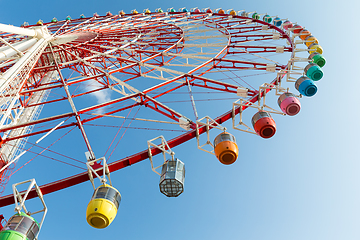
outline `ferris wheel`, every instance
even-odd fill
[[[161,10],[125,13],[85,16],[73,19],[69,16],[64,20],[53,19],[47,23],[40,20],[34,25],[12,26],[0,24],[0,98],[2,111],[0,117],[0,160],[2,192],[11,175],[23,168],[18,161],[20,157],[32,154],[28,162],[38,158],[50,160],[41,163],[54,173],[49,183],[28,192],[27,198],[31,198],[69,187],[90,180],[96,190],[88,208],[88,223],[97,228],[103,228],[109,225],[114,218],[121,199],[119,191],[111,184],[110,173],[150,158],[152,169],[160,175],[160,191],[170,197],[176,197],[184,191],[185,167],[178,152],[176,158],[172,148],[195,138],[199,149],[214,155],[223,164],[233,164],[243,151],[230,132],[236,131],[259,135],[259,138],[271,138],[277,130],[273,115],[288,117],[299,113],[301,106],[299,98],[314,96],[317,91],[316,81],[322,79],[325,59],[317,39],[306,29],[286,19],[264,13],[216,9],[181,9],[177,10],[171,8],[166,11]],[[104,217],[94,213],[106,197],[110,200],[110,212]],[[14,204],[14,197],[10,195],[0,198],[0,206]],[[55,171],[53,161],[69,170]],[[162,153],[165,158],[157,165],[155,156]],[[232,129],[224,127],[226,120],[232,120]],[[100,178],[100,187],[95,187],[94,178]]]

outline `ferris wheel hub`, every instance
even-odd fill
[[[76,41],[80,43],[87,42],[97,37],[98,35],[98,34],[94,32],[84,31],[80,31],[78,32],[61,35],[59,37],[53,38],[55,39],[51,42],[56,45],[64,44],[69,42]]]
[[[39,39],[43,38],[47,40],[51,39],[52,37],[49,32],[46,26],[36,26],[32,28],[35,32],[35,36],[34,37]]]

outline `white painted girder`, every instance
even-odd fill
[[[16,34],[24,36],[34,37],[37,36],[37,32],[33,29],[29,28],[23,28],[10,25],[2,24],[0,22],[0,31],[2,32]]]

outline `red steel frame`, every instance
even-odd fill
[[[85,30],[96,33],[95,37],[84,42],[71,42],[57,46],[53,46],[53,51],[47,48],[32,72],[31,76],[23,88],[21,94],[21,103],[24,107],[28,107],[66,100],[65,96],[50,100],[37,104],[32,104],[30,100],[33,92],[51,89],[61,88],[65,85],[61,80],[43,85],[41,81],[47,72],[56,70],[56,65],[49,65],[55,57],[59,63],[59,69],[68,68],[87,75],[83,78],[69,81],[65,79],[66,85],[70,86],[95,79],[102,86],[96,89],[72,95],[71,98],[79,97],[89,93],[113,87],[118,84],[109,82],[108,76],[115,73],[121,73],[129,78],[121,80],[127,82],[139,77],[143,74],[147,74],[168,63],[175,57],[165,59],[163,53],[181,53],[182,49],[179,45],[184,42],[181,29],[174,25],[161,22],[149,22],[143,19],[143,14],[134,15],[94,17],[54,23],[46,23],[50,32],[56,32],[60,36],[67,33],[75,32],[83,26],[94,26],[94,29]],[[248,53],[276,52],[275,46],[236,45],[249,40],[258,41],[273,39],[271,34],[253,34],[265,26],[278,32],[281,38],[285,38],[292,44],[290,37],[281,29],[263,21],[252,19],[252,21],[260,23],[260,26],[249,26],[245,24],[249,18],[234,16],[231,21],[227,21],[229,16],[222,14],[213,14],[213,18],[204,20],[205,13],[192,13],[187,20],[203,20],[203,24],[216,28],[222,33],[230,36],[228,43],[214,58],[204,63],[192,71],[139,93],[134,93],[102,104],[72,112],[37,120],[0,129],[0,134],[12,129],[79,116],[78,120],[58,127],[57,130],[79,125],[98,119],[104,116],[89,116],[84,114],[97,109],[135,98],[140,98],[140,101],[104,114],[109,115],[126,110],[135,106],[144,105],[175,121],[179,121],[180,115],[156,100],[156,98],[189,84],[193,86],[231,93],[236,93],[237,86],[230,84],[206,78],[204,74],[215,68],[266,70],[266,64],[248,61],[242,61],[225,59],[226,55]],[[43,194],[54,192],[89,180],[87,171],[73,176],[44,185],[40,187]],[[109,164],[109,170],[112,172],[139,162],[148,158],[148,152],[146,150],[116,161]],[[148,40],[143,37],[138,38],[135,44],[127,45],[128,51],[122,51],[116,50],[116,55],[106,56],[108,49],[101,46],[119,47],[124,44],[123,39],[135,39],[138,35],[145,36],[156,31],[156,37]],[[196,137],[195,123],[191,123],[191,130],[167,142],[170,147],[174,147]],[[118,28],[111,30],[106,29],[102,30],[95,27],[104,24],[105,19],[112,19],[105,23],[123,26],[131,23],[138,28]],[[151,97],[148,94],[181,79],[187,79],[184,83]],[[43,129],[25,135],[4,139],[1,144],[17,139],[45,133],[52,129]],[[0,207],[13,204],[14,200],[12,195],[0,197]],[[265,93],[252,90],[249,90],[250,102],[254,103]],[[214,120],[220,124],[232,118],[232,109]],[[156,13],[148,15],[152,20],[164,17],[166,13]],[[170,18],[183,18],[187,13],[171,13]],[[197,70],[205,66],[209,68],[205,71],[196,75]],[[276,70],[287,69],[287,65],[276,65]],[[283,50],[287,52],[293,52],[293,44]],[[206,132],[206,126],[199,127],[199,134]],[[270,83],[276,84],[283,76],[280,75]],[[160,149],[152,149],[152,155],[160,154]],[[145,71],[144,64],[151,65],[155,67]],[[36,192],[34,191],[29,194],[28,199],[36,197]],[[94,54],[102,53],[101,57],[91,58]],[[80,60],[88,57],[91,59],[86,62]],[[240,109],[238,107],[234,113],[238,114]],[[0,70],[5,72],[7,67]],[[115,70],[110,70],[112,65]],[[109,69],[107,73],[103,69]],[[242,106],[243,110],[248,107]]]

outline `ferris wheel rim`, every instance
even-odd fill
[[[88,177],[87,172],[83,172],[69,177],[40,186],[44,194],[46,194],[79,184],[80,183],[90,180]],[[147,151],[148,150],[144,150],[127,157],[121,159],[108,164],[110,172],[116,171],[127,166],[137,163],[148,158]],[[275,29],[282,34],[287,38],[290,44],[291,52],[292,57],[294,53],[294,47],[289,35],[281,29],[269,23],[259,20],[248,17],[236,16],[232,16],[229,14],[223,14],[213,13],[213,15],[226,16],[230,16],[233,18],[250,19],[255,22],[270,26]],[[173,147],[177,146],[183,143],[196,137],[196,129],[193,129],[179,136],[175,137],[168,141],[169,145]],[[0,197],[0,207],[12,204],[14,199],[12,195],[8,195],[6,196]],[[216,122],[221,123],[226,121],[230,119],[232,114],[232,110],[229,110],[215,119]],[[250,99],[251,102],[256,102],[259,97],[259,92]],[[205,133],[205,126],[199,128],[199,134]],[[276,78],[269,84],[275,84],[280,79]],[[154,149],[153,155],[159,154],[161,151]],[[35,197],[35,193],[30,193],[28,197],[29,198]],[[208,15],[205,13],[192,13],[190,14],[202,15]],[[184,14],[181,12],[174,12],[170,14]],[[239,107],[236,108],[236,114],[240,113],[239,112]],[[285,71],[289,69],[287,65],[283,70]],[[135,16],[130,14],[126,14],[130,16]],[[45,26],[50,23],[44,23]],[[280,74],[280,78],[284,77]],[[74,181],[75,178],[78,181]],[[271,89],[266,90],[270,91]],[[260,94],[260,98],[262,97]]]

